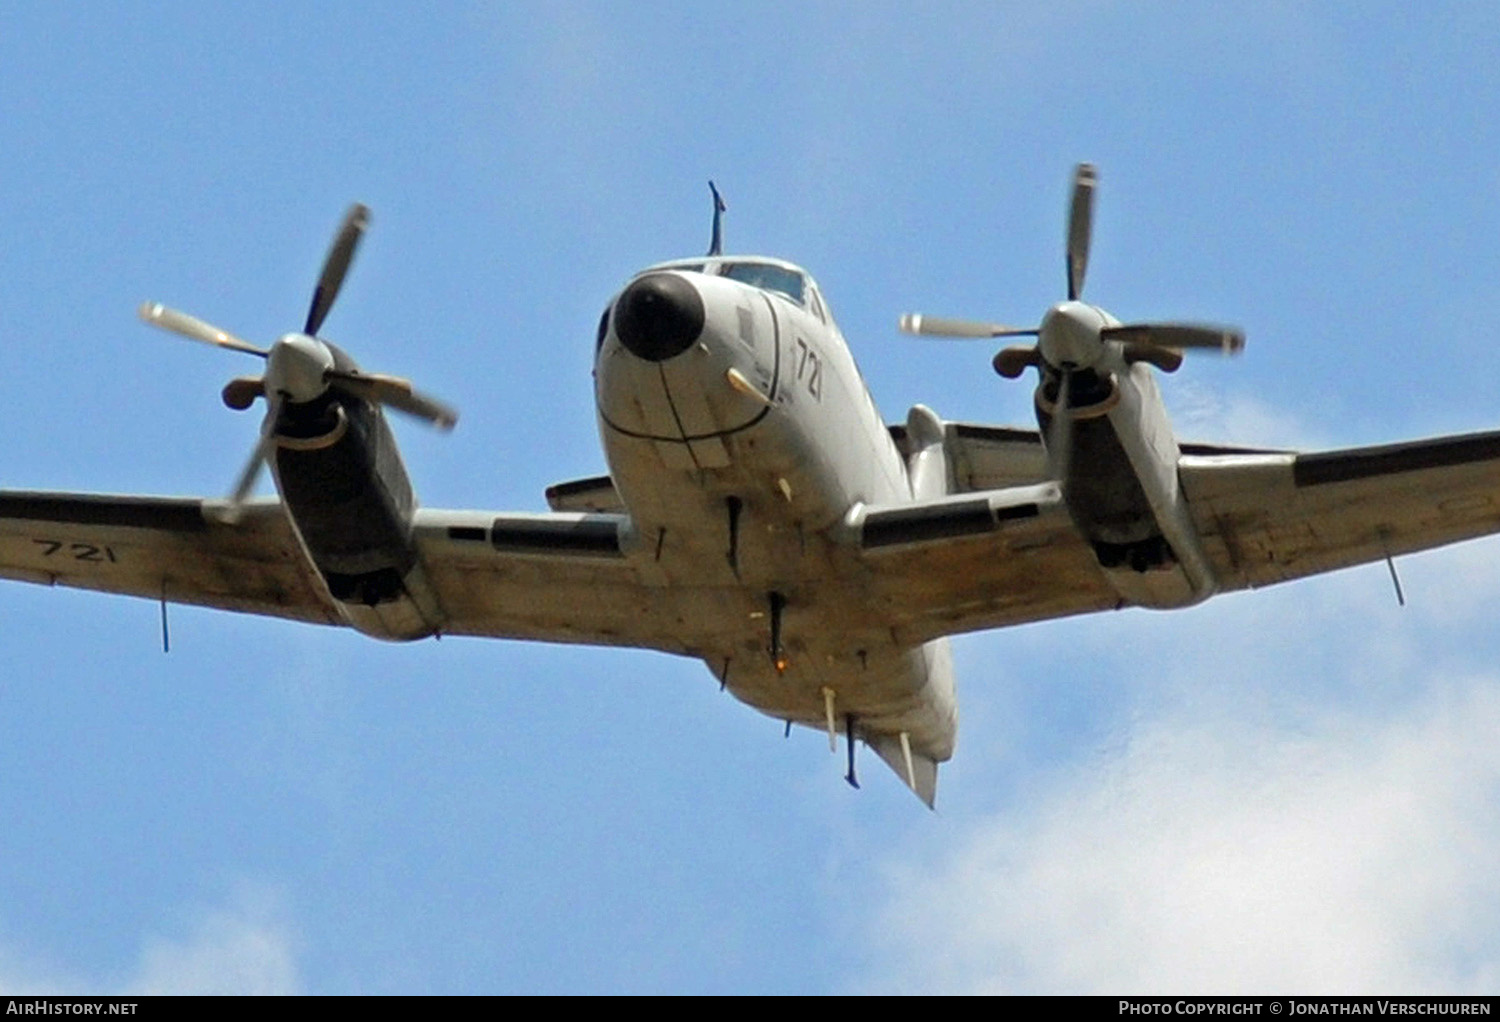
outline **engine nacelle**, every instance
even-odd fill
[[[343,617],[353,628],[375,637],[406,640],[430,636],[439,630],[444,620],[412,540],[412,521],[416,501],[392,434],[379,411],[368,403],[331,394],[305,405],[288,405],[278,427],[273,463],[278,486],[300,541]]]

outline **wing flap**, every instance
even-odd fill
[[[1043,508],[1058,504],[1059,498],[1055,485],[1046,484],[960,495],[883,508],[868,508],[851,522],[858,534],[860,545],[867,551],[982,535],[1008,527],[1012,523],[1039,517]]]

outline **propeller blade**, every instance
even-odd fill
[[[1070,394],[1073,369],[1067,365],[1058,370],[1060,375],[1057,401],[1047,437],[1047,451],[1053,474],[1060,488],[1066,489],[1071,458],[1073,420],[1070,411]]]
[[[138,314],[142,321],[148,324],[184,337],[220,347],[252,354],[264,358],[268,357],[268,352],[202,320],[158,303],[146,302],[139,307]]]
[[[1143,323],[1107,327],[1100,331],[1101,338],[1125,343],[1140,342],[1165,348],[1218,350],[1225,355],[1235,355],[1245,348],[1245,335],[1239,328],[1208,324],[1174,323]]]
[[[899,324],[901,331],[915,335],[969,339],[1019,336],[1036,336],[1037,328],[1018,328],[1005,325],[927,316],[919,314],[903,314]]]
[[[252,490],[257,480],[270,445],[274,441],[274,437],[263,437],[256,447],[241,473],[230,496],[230,514],[237,515],[238,510]]]
[[[233,410],[242,411],[248,409],[258,397],[265,396],[264,380],[259,377],[238,377],[226,384],[221,393],[224,404]]]
[[[1092,213],[1094,193],[1098,178],[1096,169],[1092,164],[1080,163],[1075,168],[1068,223],[1067,244],[1067,273],[1068,297],[1070,301],[1079,300],[1082,294],[1088,262],[1092,228]]]
[[[1124,344],[1122,354],[1126,364],[1145,362],[1166,373],[1176,372],[1181,366],[1184,357],[1181,349],[1162,347],[1143,341],[1129,341]]]
[[[458,412],[442,402],[416,391],[410,381],[389,375],[328,371],[324,376],[330,385],[358,398],[391,407],[408,415],[425,420],[444,430],[450,430],[457,424]]]
[[[276,423],[281,411],[282,397],[278,394],[268,396],[268,410],[262,425],[260,438],[238,478],[224,513],[225,519],[232,522],[238,519],[242,506],[254,487],[263,465],[274,451]]]
[[[1015,379],[1020,377],[1028,367],[1041,365],[1041,357],[1036,347],[1029,345],[1017,345],[1004,348],[995,355],[992,364],[996,372],[1001,376],[1008,379]]]
[[[369,223],[370,211],[366,206],[356,203],[347,212],[326,258],[311,304],[303,333],[312,336],[316,335],[338,295],[360,240]]]

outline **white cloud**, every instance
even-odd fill
[[[143,994],[292,994],[301,992],[293,944],[286,925],[277,919],[272,908],[259,899],[243,898],[229,908],[207,912],[192,928],[187,938],[174,939],[152,936],[146,940],[136,977],[127,984],[128,992]]]
[[[1167,399],[1176,433],[1184,441],[1212,442],[1251,447],[1299,449],[1315,449],[1329,446],[1329,441],[1302,416],[1271,405],[1251,395],[1187,377],[1170,381],[1163,385],[1170,388]]]
[[[905,866],[891,875],[891,894],[878,922],[885,958],[874,985],[905,990],[1114,993],[1207,992],[1445,992],[1493,990],[1500,979],[1500,943],[1495,921],[1500,903],[1500,811],[1495,797],[1500,788],[1500,679],[1474,676],[1437,683],[1415,700],[1368,715],[1349,710],[1306,715],[1293,726],[1271,724],[1236,711],[1205,717],[1202,705],[1140,724],[1109,759],[1066,768],[1025,809],[972,827],[928,870]]]
[[[138,963],[124,979],[98,979],[106,971],[83,967],[60,967],[12,948],[0,947],[0,992],[34,995],[96,992],[135,995],[297,994],[303,992],[295,952],[296,942],[274,895],[246,886],[237,891],[225,906],[199,910],[184,924],[184,936],[145,935]]]

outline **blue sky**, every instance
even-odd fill
[[[1030,322],[1061,295],[1063,214],[1070,166],[1087,158],[1101,167],[1089,296],[1119,316],[1234,321],[1250,338],[1242,360],[1196,359],[1163,386],[1184,437],[1318,448],[1496,427],[1494,323],[1500,310],[1500,19],[1492,5],[1095,4],[444,5],[418,17],[407,5],[8,4],[0,24],[0,482],[14,488],[222,495],[254,442],[257,419],[224,410],[217,391],[249,362],[141,327],[135,305],[159,299],[263,342],[299,324],[327,241],[349,201],[373,207],[373,228],[325,333],[373,369],[408,375],[464,412],[452,436],[397,427],[426,505],[540,510],[546,484],[602,471],[588,382],[594,325],[605,300],[638,267],[707,245],[709,176],[726,191],[728,247],[798,260],[818,278],[888,419],[920,400],[950,419],[1028,424],[1030,388],[995,378],[986,347],[914,342],[893,329],[903,310]],[[1487,541],[1402,560],[1403,611],[1381,565],[1164,615],[1135,611],[960,639],[961,744],[930,814],[871,760],[864,791],[849,791],[819,735],[793,735],[721,694],[701,666],[650,653],[459,640],[394,647],[337,631],[174,608],[172,653],[162,656],[154,604],[0,584],[0,990],[402,992],[1493,991],[1499,982],[1500,672],[1495,669],[1500,545]]]

